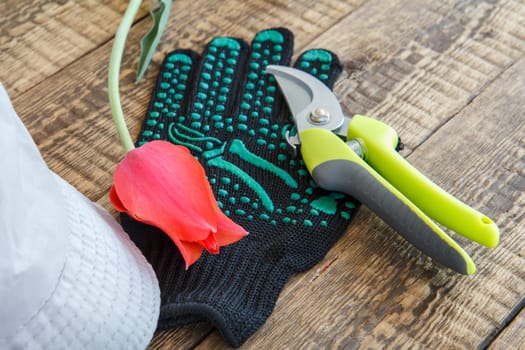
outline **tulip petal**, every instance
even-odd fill
[[[212,203],[216,213],[217,223],[217,234],[215,235],[217,242],[219,246],[224,246],[236,242],[247,235],[248,235],[248,232],[244,230],[241,226],[237,224],[222,212],[223,211],[219,208],[211,187],[208,185],[206,189],[208,194],[210,203]]]
[[[209,187],[204,170],[200,164],[189,152],[185,147],[179,146],[163,141],[152,141],[129,152],[122,162],[118,165],[115,171],[115,191],[120,201],[120,207],[124,208],[135,218],[141,221],[151,223],[160,228],[167,233],[172,232],[182,241],[194,242],[206,239],[211,232],[215,233],[217,229],[216,216],[214,208],[216,202],[210,204],[209,195]]]
[[[202,245],[206,250],[212,254],[216,254],[219,253],[219,245],[214,234],[212,232],[206,239],[199,242],[198,243]]]
[[[118,212],[126,212],[126,210],[119,198],[116,192],[115,187],[114,185],[113,185],[110,190],[109,196],[112,204]]]
[[[219,253],[220,247],[237,241],[247,235],[246,231],[230,219],[220,210],[203,168],[186,147],[174,145],[165,141],[152,141],[129,152],[115,170],[114,183],[110,190],[110,199],[115,208],[119,211],[128,213],[134,219],[157,227],[166,233],[176,245],[185,261],[187,270],[201,255],[203,248],[213,254]]]
[[[202,254],[203,248],[199,243],[190,242],[186,242],[179,240],[175,234],[167,233],[168,235],[177,247],[179,251],[185,262],[186,269],[198,260]],[[152,224],[151,222],[147,224]]]
[[[181,245],[177,245],[182,256],[185,262],[186,271],[193,263],[194,263],[200,258],[203,249],[202,246],[197,243],[183,242],[181,242]]]
[[[248,235],[247,231],[228,217],[220,210],[218,210],[217,215],[217,224],[218,228],[216,236],[217,243],[221,246],[224,246],[238,241],[242,238]]]

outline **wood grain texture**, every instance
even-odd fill
[[[473,348],[486,344],[485,338],[496,337],[507,315],[513,311],[525,294],[523,248],[519,238],[524,232],[519,226],[525,201],[523,193],[523,124],[525,120],[523,101],[523,62],[515,64],[525,53],[524,7],[520,1],[443,3],[403,1],[387,3],[370,1],[307,46],[312,47],[324,46],[337,52],[345,63],[347,76],[336,85],[336,90],[347,111],[372,115],[397,128],[408,147],[405,153],[415,165],[454,195],[497,219],[504,236],[498,250],[491,251],[462,239],[458,239],[473,256],[481,269],[473,279],[457,276],[434,266],[365,209],[345,236],[316,269],[292,280],[279,301],[274,314],[259,332],[246,343],[245,348]],[[202,349],[221,348],[219,337],[215,334],[200,345]]]
[[[525,311],[523,308],[518,315],[511,315],[515,317],[513,317],[511,323],[507,325],[501,334],[491,343],[490,343],[488,348],[492,350],[501,349],[501,350],[512,349],[523,349],[525,346],[523,342],[523,335],[525,327]]]
[[[195,324],[183,326],[176,330],[158,331],[155,335],[148,348],[149,349],[163,348],[170,349],[189,349],[194,347],[198,344],[213,331],[212,326],[205,323],[198,323],[200,324]]]
[[[102,41],[98,42],[98,47],[84,47],[82,57],[38,75],[32,74],[40,69],[39,64],[47,64],[42,58],[24,62],[14,60],[16,64],[27,66],[28,78],[24,78],[24,73],[11,75],[4,83],[13,100],[13,105],[28,128],[50,168],[66,179],[89,198],[97,202],[116,215],[108,199],[108,192],[112,182],[113,169],[124,154],[112,125],[107,96],[107,69],[112,41]],[[360,1],[308,1],[267,3],[261,2],[226,1],[218,10],[216,5],[203,0],[190,2],[174,1],[171,19],[153,63],[141,84],[134,85],[135,64],[138,56],[138,42],[150,26],[149,18],[138,21],[130,33],[121,72],[121,92],[123,106],[131,134],[137,134],[149,100],[149,95],[160,63],[166,53],[177,47],[190,47],[199,51],[209,39],[218,35],[231,35],[241,37],[248,41],[259,31],[270,26],[286,26],[297,32],[303,32],[302,27],[309,31],[297,38],[301,45],[312,40],[359,5]],[[160,334],[152,341],[152,347],[189,347],[199,342],[210,330],[209,326],[196,326]],[[45,8],[34,11],[45,23],[54,21],[54,17]],[[13,55],[24,47],[9,47],[5,54]],[[94,21],[105,21],[103,13],[94,14]],[[31,7],[31,2],[20,3],[20,8]],[[325,19],[320,25],[314,23],[319,16]],[[114,16],[119,19],[124,10],[121,5],[121,11]],[[30,88],[25,88],[20,79],[25,80]],[[301,10],[301,17],[294,16],[296,10]],[[38,32],[43,29],[37,26],[33,30]],[[52,3],[49,8],[59,5]],[[36,34],[27,35],[32,39]],[[115,28],[119,20],[114,20]],[[17,10],[11,15],[16,16]]]
[[[438,2],[422,1],[369,2],[309,45],[313,47],[322,45],[336,51],[343,60],[347,72],[352,75],[338,84],[336,90],[348,113],[366,113],[386,122],[398,130],[403,130],[403,140],[410,149],[418,145],[462,108],[507,67],[525,52],[524,11],[523,1],[513,1],[442,1]],[[339,35],[343,28],[345,35]]]
[[[113,168],[123,155],[112,124],[107,97],[107,67],[112,44],[110,40],[91,52],[86,51],[83,58],[65,67],[29,91],[17,96],[15,83],[3,82],[13,99],[13,104],[28,127],[50,167],[68,180],[91,199],[97,201],[106,196],[112,181]],[[149,100],[149,96],[162,58],[168,52],[178,47],[190,47],[198,51],[213,37],[219,35],[231,35],[241,37],[248,41],[259,31],[270,26],[286,26],[297,32],[302,32],[301,28],[309,23],[310,33],[299,36],[297,42],[303,43],[313,39],[354,9],[358,1],[328,1],[314,2],[307,0],[290,3],[281,3],[277,6],[261,2],[225,1],[222,7],[201,0],[189,3],[174,1],[171,18],[153,62],[141,84],[134,85],[135,64],[139,54],[138,43],[151,24],[148,18],[138,22],[130,33],[121,73],[121,98],[131,135],[137,134]],[[323,26],[311,24],[311,16],[324,17]],[[299,21],[293,15],[297,9],[302,9],[304,18]],[[239,16],[225,15],[226,9],[239,11]],[[262,19],[252,22],[256,14]],[[19,75],[13,73],[13,81]]]
[[[258,30],[281,25],[295,32],[297,54],[306,48],[325,47],[337,53],[346,68],[334,88],[347,114],[364,113],[386,122],[398,130],[407,148],[403,153],[418,168],[451,193],[495,219],[502,230],[501,245],[494,251],[454,236],[475,260],[480,271],[473,277],[459,276],[430,262],[364,207],[344,236],[317,267],[290,280],[266,324],[242,347],[247,349],[300,348],[356,349],[361,348],[472,348],[519,349],[525,342],[522,307],[525,296],[525,209],[525,4],[519,0],[469,0],[463,1],[297,0],[248,1],[228,0],[219,3],[202,0],[174,2],[169,24],[142,84],[133,84],[139,39],[151,25],[144,4],[128,40],[121,77],[123,107],[133,136],[137,134],[162,57],[176,46],[200,51],[208,40],[217,35],[233,35],[249,41]],[[13,99],[14,107],[29,129],[50,167],[89,197],[113,212],[107,196],[114,167],[124,155],[111,121],[107,98],[106,77],[112,36],[126,5],[121,1],[12,1],[0,2],[0,61],[3,67],[0,78]],[[228,346],[206,323],[158,333],[151,343],[150,349],[194,348],[219,350]]]
[[[8,87],[12,98],[42,81],[112,38],[120,20],[122,14],[126,7],[126,2],[116,0],[102,1],[92,0],[84,1],[72,0],[52,1],[48,0],[40,1],[15,1],[10,0],[0,2],[0,60],[2,67],[0,74],[0,80]],[[145,9],[140,9],[139,18],[145,15]]]
[[[470,277],[460,276],[437,266],[421,255],[367,210],[362,210],[346,234],[316,268],[293,279],[281,295],[273,314],[267,322],[245,345],[246,349],[269,348],[349,348],[403,348],[416,349],[439,348],[459,348],[472,349],[497,336],[507,316],[519,307],[525,291],[525,242],[521,239],[524,229],[516,223],[523,221],[525,158],[524,148],[525,120],[523,113],[525,106],[525,77],[519,73],[525,69],[525,60],[520,60],[495,81],[470,104],[412,153],[409,160],[435,180],[455,178],[454,193],[495,217],[503,233],[501,244],[497,249],[491,250],[458,238],[480,267],[477,275]],[[224,347],[215,333],[200,345],[199,349],[219,349]],[[523,336],[513,343],[522,344]],[[507,108],[513,104],[512,113]]]

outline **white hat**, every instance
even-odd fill
[[[0,86],[0,349],[144,349],[151,339],[157,323],[160,306],[160,292],[154,271],[112,216],[99,206],[90,201],[47,167],[31,137],[17,116],[2,85]]]

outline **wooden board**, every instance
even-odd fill
[[[413,164],[454,195],[493,217],[502,228],[501,246],[493,251],[458,238],[480,267],[475,277],[461,277],[428,261],[364,207],[348,231],[319,265],[288,282],[270,319],[242,348],[490,348],[501,349],[524,347],[523,310],[525,295],[524,196],[525,188],[525,2],[518,0],[417,1],[343,0],[259,1],[227,0],[219,4],[202,0],[175,2],[165,35],[142,84],[133,84],[139,38],[149,29],[148,4],[144,4],[129,37],[121,77],[123,106],[133,136],[138,132],[158,66],[165,54],[177,46],[199,50],[215,35],[233,35],[249,41],[258,30],[274,26],[288,26],[296,35],[296,53],[310,47],[325,47],[339,54],[345,70],[335,89],[346,113],[364,113],[386,122],[398,130],[407,148],[403,152]],[[112,125],[107,99],[106,75],[113,34],[126,5],[123,1],[32,1],[2,1],[0,28],[0,79],[12,97],[15,108],[28,127],[50,167],[92,199],[113,212],[107,197],[114,167],[124,155]],[[152,341],[151,349],[190,348],[226,348],[226,344],[208,324],[200,324],[158,334]]]
[[[523,334],[525,327],[525,310],[523,309],[523,305],[521,305],[521,310],[517,316],[515,313],[510,314],[507,318],[510,323],[506,324],[502,332],[498,336],[493,339],[488,339],[487,344],[489,348],[493,350],[498,349],[506,350],[507,349],[518,349],[524,347],[523,340]]]
[[[263,328],[245,344],[245,348],[474,348],[492,343],[509,322],[507,316],[522,308],[525,288],[525,244],[521,238],[524,230],[516,222],[523,220],[523,205],[525,201],[525,119],[523,115],[525,87],[525,60],[521,59],[503,74],[466,107],[409,156],[409,160],[437,181],[450,177],[456,179],[453,193],[495,216],[503,234],[500,246],[492,251],[461,239],[462,244],[472,255],[479,267],[477,274],[470,277],[461,276],[437,267],[414,250],[368,211],[362,211],[346,234],[315,269],[293,279],[278,301],[275,311]],[[199,349],[223,348],[216,333],[200,345]],[[510,336],[493,344],[523,346],[522,334],[516,340]],[[523,333],[518,318],[515,325],[506,331],[511,334]],[[516,106],[511,113],[506,107],[510,105]]]
[[[523,62],[516,63],[525,51],[524,8],[520,2],[481,3],[471,2],[455,7],[453,3],[393,2],[387,4],[370,1],[317,39],[307,47],[323,46],[338,52],[346,64],[348,77],[337,84],[336,90],[348,111],[373,115],[400,130],[412,162],[434,180],[460,198],[497,218],[504,235],[499,250],[491,251],[460,240],[481,267],[475,278],[465,278],[437,270],[369,212],[361,213],[354,226],[317,269],[293,280],[280,299],[275,313],[261,330],[246,344],[246,348],[359,348],[408,348],[445,347],[474,348],[485,344],[499,333],[507,315],[520,306],[524,295],[523,274],[525,263],[519,238],[524,232],[507,217],[522,216],[524,197],[523,127],[525,123],[523,89]],[[211,348],[220,341],[217,335],[200,344],[202,349]]]
[[[85,57],[71,64],[64,64],[59,73],[51,76],[41,84],[35,84],[36,88],[18,96],[16,84],[4,83],[13,100],[13,104],[28,127],[50,167],[68,180],[91,199],[101,202],[106,208],[112,210],[106,197],[111,183],[113,168],[123,155],[122,149],[116,138],[107,101],[107,67],[112,44],[110,40],[93,51],[86,49]],[[148,17],[138,22],[129,35],[126,53],[122,63],[121,84],[122,103],[132,136],[137,134],[149,99],[149,95],[162,57],[176,47],[191,47],[198,51],[215,35],[237,35],[241,32],[246,34],[244,38],[249,41],[256,32],[272,24],[276,26],[280,24],[298,32],[309,23],[310,34],[301,35],[297,41],[299,45],[318,36],[325,29],[353,10],[353,2],[333,1],[320,2],[315,6],[306,11],[311,2],[307,1],[295,2],[293,6],[276,8],[266,3],[234,1],[225,2],[218,12],[215,5],[211,6],[207,1],[194,1],[189,4],[175,1],[172,11],[172,17],[152,65],[142,83],[134,85],[135,64],[138,57],[138,42],[147,31],[151,23]],[[323,26],[315,26],[307,19],[313,16],[326,18]],[[224,14],[225,9],[242,10],[243,16],[239,17]],[[305,13],[306,19],[299,21],[291,16],[298,9]],[[255,14],[266,17],[250,25]],[[38,56],[34,56],[37,62],[30,67],[38,67]],[[219,24],[224,30],[217,32]],[[14,81],[19,74],[12,74]],[[39,63],[44,64],[46,60],[40,59]]]
[[[19,88],[17,84],[19,74],[0,76],[13,99],[13,105],[33,136],[50,168],[66,179],[89,198],[97,202],[116,215],[107,198],[114,167],[124,154],[112,124],[107,97],[107,67],[113,41],[101,41],[96,48],[85,48],[82,58],[72,62],[64,62],[57,58],[54,63],[63,65],[56,71],[50,72],[40,83],[31,70],[27,80],[36,79],[31,89]],[[201,50],[205,43],[215,35],[227,35],[242,36],[248,42],[256,32],[271,25],[276,26],[283,25],[300,32],[302,27],[309,27],[309,33],[298,38],[298,43],[313,39],[325,29],[353,10],[353,3],[359,1],[323,1],[313,6],[311,1],[294,2],[293,6],[280,5],[276,7],[265,3],[236,1],[225,2],[224,7],[217,11],[217,7],[206,1],[196,1],[189,3],[175,1],[169,26],[152,64],[143,82],[138,85],[134,85],[135,64],[138,57],[138,43],[151,24],[149,18],[140,19],[130,33],[122,66],[121,83],[122,103],[132,135],[137,134],[149,100],[149,96],[160,62],[165,54],[176,47],[191,47],[196,50]],[[174,341],[177,347],[188,347],[199,342],[210,330],[209,326],[185,327],[167,335],[163,332],[151,344],[155,346],[172,346]],[[31,69],[38,69],[39,64],[47,65],[47,61],[39,55],[34,55],[34,62],[29,62]],[[291,15],[298,9],[305,15],[300,22]],[[314,20],[319,17],[328,18],[320,25],[315,25]],[[43,19],[54,17],[45,12],[39,12]],[[252,23],[254,16],[262,17],[259,21]],[[20,8],[30,7],[31,4],[19,4]],[[114,24],[118,26],[118,19],[113,19]],[[102,20],[99,15],[95,16],[96,20]],[[234,14],[242,13],[242,17]]]
[[[460,276],[437,267],[414,250],[368,211],[361,212],[351,228],[317,268],[293,279],[279,300],[274,313],[260,331],[246,343],[246,348],[452,348],[473,348],[492,342],[509,321],[506,317],[523,307],[525,260],[524,228],[515,223],[523,219],[525,159],[525,119],[522,114],[525,107],[525,77],[521,73],[525,68],[525,60],[521,60],[494,82],[469,105],[418,148],[408,159],[434,178],[461,178],[453,189],[461,192],[465,200],[493,214],[503,233],[500,246],[494,251],[462,240],[463,245],[473,256],[479,267],[477,274],[471,277]],[[202,343],[199,349],[223,348],[216,334]],[[498,344],[522,345],[523,335],[516,340],[507,334]],[[511,334],[520,334],[520,322],[518,318],[515,325],[506,331]],[[502,117],[509,104],[517,107],[512,115]],[[449,159],[445,166],[436,166],[441,157]]]
[[[0,2],[0,11],[2,18],[2,25],[0,25],[0,60],[2,67],[0,74],[0,81],[7,85],[12,98],[37,84],[111,39],[114,34],[126,5],[125,2],[113,0],[109,1],[90,0],[86,1],[18,1],[9,0]],[[143,8],[136,17],[141,18],[145,16],[146,12]]]

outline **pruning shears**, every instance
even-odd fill
[[[321,82],[309,74],[294,68],[270,65],[265,70],[274,76],[287,102],[296,124],[297,134],[287,134],[287,141],[294,148],[299,147],[304,161],[311,175],[318,185],[327,190],[343,192],[355,198],[368,207],[409,242],[436,261],[460,273],[470,275],[477,270],[471,257],[432,220],[434,220],[463,236],[488,247],[495,247],[499,242],[499,229],[491,219],[457,199],[428,179],[402,157],[396,150],[400,143],[398,135],[393,128],[377,120],[361,115],[346,118],[334,93]]]

